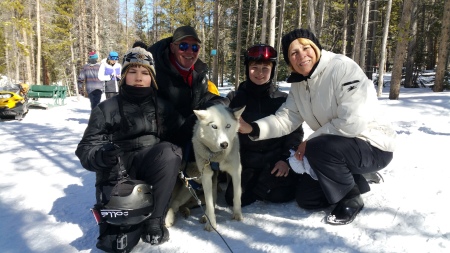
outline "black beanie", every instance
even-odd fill
[[[296,29],[283,36],[281,41],[282,45],[282,49],[283,55],[285,61],[289,66],[289,61],[288,50],[291,43],[295,40],[299,38],[303,38],[311,40],[319,49],[319,50],[323,50],[320,43],[313,33],[306,29],[303,29],[299,28],[301,29]]]

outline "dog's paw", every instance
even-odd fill
[[[203,224],[206,223],[207,223],[208,220],[207,219],[206,215],[202,215],[200,219],[199,218],[199,222]]]
[[[232,217],[233,220],[241,221],[243,220],[243,216],[242,213],[234,213]]]
[[[179,211],[184,218],[188,218],[190,215],[190,209],[187,207],[180,207],[180,210]]]
[[[166,227],[170,227],[173,226],[175,219],[175,214],[172,208],[169,208],[169,209],[166,215],[165,222]]]
[[[212,226],[208,221],[205,225],[204,230],[205,230],[209,232],[210,232],[216,229],[218,227],[216,226]]]

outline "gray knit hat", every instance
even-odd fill
[[[282,37],[282,50],[284,59],[289,66],[289,59],[288,52],[290,44],[295,40],[299,38],[303,38],[311,40],[319,49],[320,50],[322,50],[322,47],[319,41],[315,36],[313,33],[306,29],[295,29]]]
[[[135,47],[126,52],[124,56],[123,55],[122,65],[122,69],[121,74],[123,78],[122,77],[122,82],[126,81],[125,80],[125,76],[128,71],[130,64],[137,64],[147,68],[151,73],[152,77],[152,81],[154,84],[157,89],[157,87],[155,79],[156,74],[155,70],[153,57],[151,53],[148,51],[140,47]]]

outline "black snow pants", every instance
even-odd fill
[[[181,165],[182,153],[181,148],[169,142],[162,142],[151,147],[148,147],[138,151],[129,158],[131,165],[126,166],[128,174],[131,179],[141,180],[153,186],[154,202],[155,208],[153,213],[150,218],[154,218],[163,217],[169,202],[178,174]],[[105,183],[97,187],[97,196],[101,195],[101,198],[97,197],[97,201],[106,203],[109,198],[110,193],[116,182]]]
[[[296,190],[296,200],[299,206],[306,209],[313,209],[325,207],[338,202],[357,184],[361,193],[370,192],[370,187],[362,174],[379,171],[387,166],[393,158],[393,153],[380,150],[369,143],[358,138],[350,138],[333,135],[323,135],[314,138],[308,141],[306,147],[305,155],[308,161],[318,178],[318,181],[312,179],[309,175],[305,174],[301,175]]]

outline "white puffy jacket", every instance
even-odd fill
[[[286,102],[279,108],[275,114],[256,121],[260,129],[259,139],[268,139],[286,135],[298,128],[305,121],[314,132],[306,139],[308,140],[321,135],[330,134],[348,137],[356,137],[367,141],[372,145],[384,151],[392,152],[395,148],[396,133],[390,123],[383,119],[378,102],[374,85],[366,76],[360,67],[352,60],[346,56],[322,50],[322,55],[316,68],[309,79],[291,84],[291,88]]]

